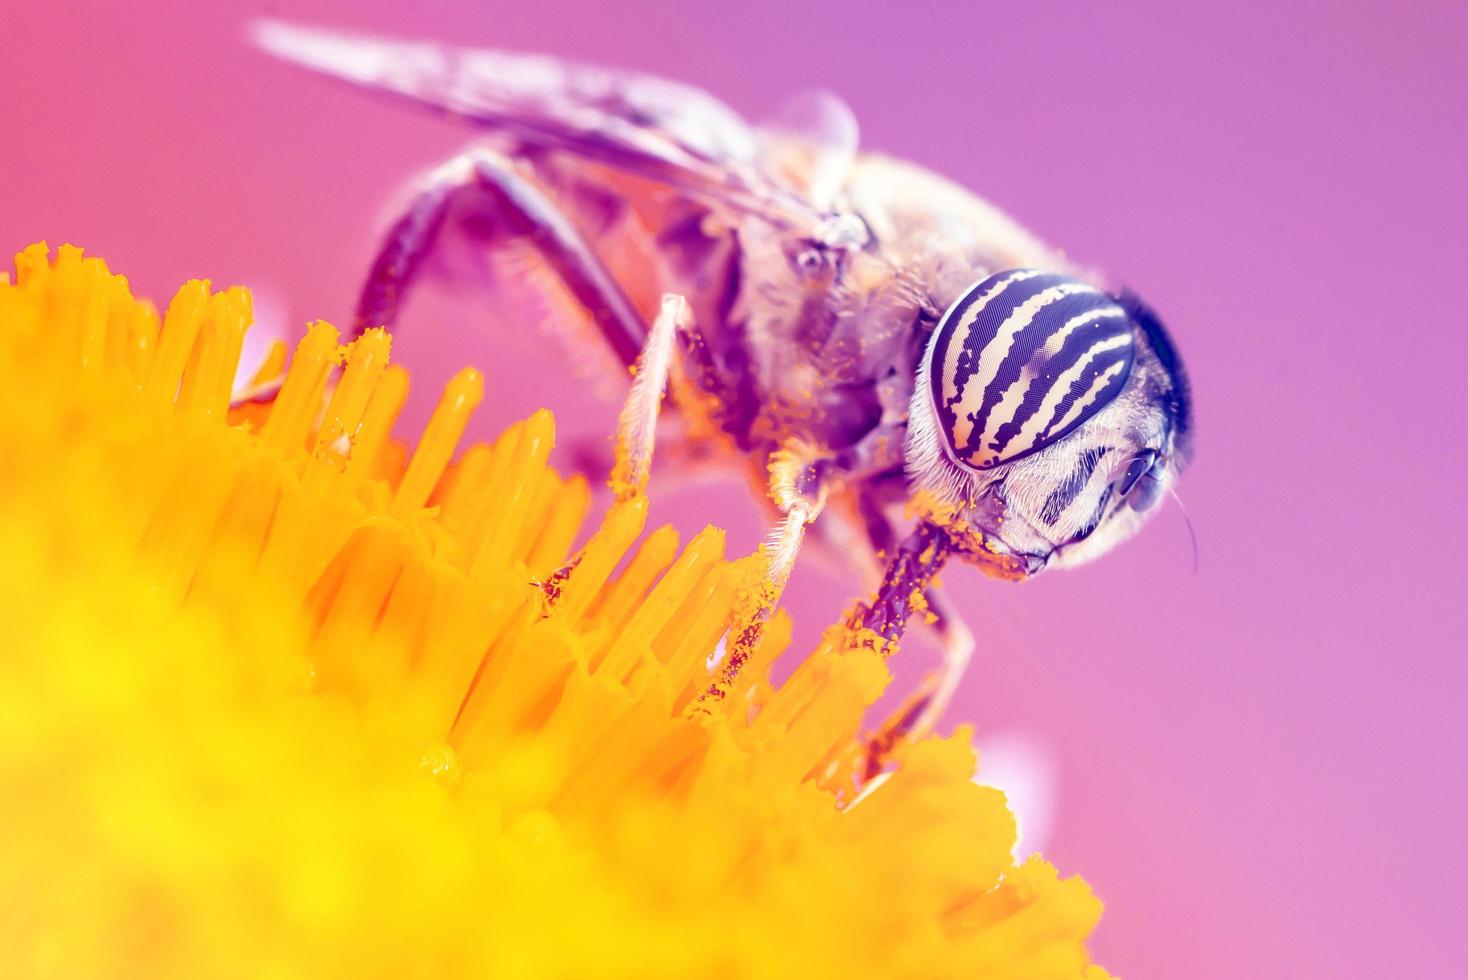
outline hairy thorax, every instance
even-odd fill
[[[761,402],[748,440],[772,449],[792,437],[829,452],[847,469],[872,472],[900,463],[902,434],[922,349],[941,311],[970,281],[992,269],[1060,261],[1055,254],[984,201],[921,168],[876,155],[858,156],[838,205],[862,220],[869,239],[860,249],[823,249],[809,240],[791,237],[759,219],[747,218],[734,227],[741,270],[739,289],[725,319],[746,345]]]

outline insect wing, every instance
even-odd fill
[[[511,132],[529,143],[581,156],[678,188],[693,196],[756,213],[782,225],[800,227],[814,224],[820,217],[808,201],[764,172],[761,144],[754,130],[728,106],[696,88],[635,73],[567,63],[550,57],[384,39],[274,21],[259,21],[254,27],[254,39],[264,50],[281,59],[346,82],[380,92],[490,128]]]
[[[767,166],[778,174],[789,186],[798,188],[815,207],[823,211],[836,210],[838,196],[848,180],[859,146],[859,128],[855,115],[845,102],[831,92],[816,90],[802,93],[787,103],[778,114],[761,125],[759,135],[766,148]]]

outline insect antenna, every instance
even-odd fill
[[[1200,564],[1200,549],[1194,525],[1180,497],[1175,488],[1170,486],[1168,492],[1177,505],[1180,512],[1183,516],[1188,533],[1192,552],[1192,571],[1195,576],[1199,572]]]

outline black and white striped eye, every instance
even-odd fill
[[[1136,353],[1129,316],[1111,296],[1077,279],[1037,270],[1022,269],[999,273],[972,286],[950,307],[937,326],[924,369],[938,428],[954,460],[977,470],[988,470],[1038,452],[1077,429],[1114,399],[1126,385]]]

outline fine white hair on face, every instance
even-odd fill
[[[919,367],[909,408],[908,431],[905,452],[905,467],[910,486],[915,490],[928,490],[948,505],[956,505],[975,494],[974,477],[951,459],[936,410],[931,382],[932,366],[939,339],[939,331],[935,329],[926,346],[924,355]],[[948,317],[946,312],[939,325]]]
[[[936,334],[931,338],[917,375],[909,411],[909,420],[905,455],[907,476],[915,489],[921,488],[931,490],[951,503],[953,491],[957,489],[949,477],[949,466],[943,447],[936,411],[933,405],[929,374]]]

